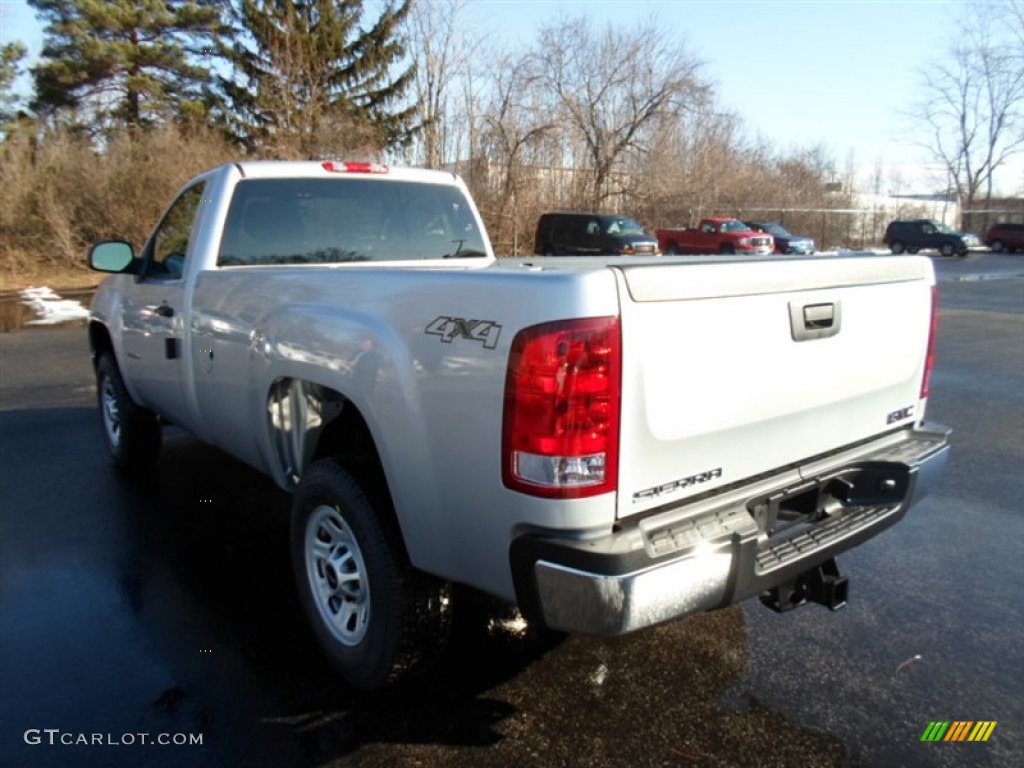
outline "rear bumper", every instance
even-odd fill
[[[583,540],[533,533],[515,538],[509,552],[519,605],[527,617],[561,631],[600,635],[620,635],[667,620],[730,605],[784,583],[868,539],[900,520],[909,508],[926,495],[937,480],[948,457],[950,429],[935,424],[892,433],[801,467],[795,476],[792,470],[692,503],[660,511],[635,522],[624,521],[622,529],[601,538]],[[809,503],[815,510],[807,521],[783,534],[777,531],[779,521]]]

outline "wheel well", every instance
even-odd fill
[[[359,482],[365,493],[378,503],[373,504],[380,513],[382,523],[394,533],[404,549],[404,539],[375,441],[366,421],[356,405],[342,394],[328,387],[304,380],[287,378],[274,382],[268,395],[267,410],[273,446],[287,482],[295,486],[312,463],[324,459],[335,459],[344,464]]]
[[[101,355],[108,352],[113,354],[113,344],[108,329],[101,323],[97,322],[93,322],[89,324],[88,332],[92,361],[94,369]]]
[[[363,484],[367,493],[384,494],[390,510],[391,501],[385,474],[373,436],[358,407],[342,394],[325,386],[298,379],[281,379],[274,383],[269,394],[267,408],[274,448],[289,483],[296,484],[314,461],[333,457],[344,462]]]
[[[383,475],[383,470],[373,437],[361,413],[351,402],[336,393],[331,393],[342,400],[343,405],[341,412],[322,429],[311,459],[315,461],[323,458],[338,457],[360,462],[369,462],[375,465]]]

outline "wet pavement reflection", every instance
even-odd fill
[[[766,749],[783,763],[810,751],[822,765],[843,764],[844,748],[834,739],[790,723],[768,708],[745,700],[739,710],[723,709],[716,700],[743,671],[749,647],[743,610],[734,608],[614,641],[487,629],[498,608],[464,594],[453,644],[438,666],[416,683],[389,693],[353,692],[334,678],[308,635],[293,594],[286,542],[286,497],[261,476],[182,434],[172,435],[159,471],[136,481],[112,476],[95,450],[79,456],[73,472],[33,478],[30,468],[46,462],[54,432],[82,447],[97,439],[94,413],[85,408],[5,413],[4,426],[28,437],[3,470],[3,480],[38,502],[4,518],[0,596],[0,641],[6,694],[0,707],[6,765],[63,765],[71,755],[76,765],[157,764],[194,765],[322,765],[346,756],[352,765],[503,765],[522,760],[544,764],[661,765],[666,758],[703,764],[710,756]],[[149,748],[141,762],[137,747],[48,747],[11,744],[23,730],[36,727],[88,733],[203,733],[204,747]]]

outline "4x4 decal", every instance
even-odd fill
[[[496,347],[500,334],[502,326],[494,321],[469,319],[445,316],[439,316],[428,324],[425,329],[426,334],[440,336],[443,343],[449,344],[456,338],[463,338],[482,343],[485,348],[492,349]]]

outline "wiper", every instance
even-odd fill
[[[476,250],[457,250],[455,253],[442,255],[442,258],[467,258],[486,257],[486,253]]]
[[[454,253],[442,255],[442,258],[463,258],[486,257],[486,253],[476,250],[463,250],[463,245],[465,241],[461,239],[451,241],[455,243],[459,244]]]

